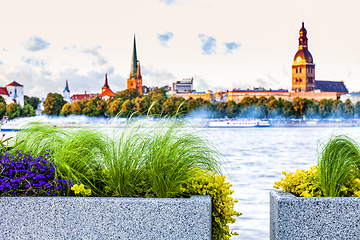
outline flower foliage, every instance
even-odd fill
[[[184,194],[189,195],[210,195],[212,198],[212,205],[213,209],[212,214],[212,238],[221,240],[222,239],[229,239],[233,235],[238,235],[238,233],[233,231],[229,229],[229,224],[235,223],[235,218],[243,215],[234,210],[234,204],[238,201],[230,196],[234,191],[230,190],[231,184],[225,180],[225,176],[218,176],[214,173],[209,173],[205,170],[197,169],[196,173],[194,172],[195,177],[189,181],[185,184],[183,190]]]
[[[318,180],[318,166],[314,166],[309,168],[311,170],[301,170],[297,169],[295,173],[288,173],[285,171],[281,172],[286,176],[280,180],[274,183],[274,188],[278,189],[282,189],[282,191],[294,194],[295,196],[302,197],[325,197],[319,185]],[[340,197],[360,197],[360,172],[356,169],[350,170],[350,178],[345,185],[341,186],[340,191]]]
[[[311,170],[306,170],[302,169],[302,170],[297,169],[295,174],[293,173],[289,173],[285,171],[281,172],[286,176],[280,180],[282,181],[275,181],[274,188],[278,189],[282,188],[283,191],[288,192],[300,197],[318,197],[322,196],[322,190],[318,187],[317,182],[317,177],[318,175],[317,170],[317,166],[314,166],[309,169]]]
[[[17,151],[14,155],[6,152],[0,152],[0,196],[57,196],[64,195],[68,186],[72,186],[72,181],[70,180],[56,178],[55,170],[56,166],[48,160],[49,156],[48,152],[43,156],[34,157],[24,154],[20,151]]]

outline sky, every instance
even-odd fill
[[[169,85],[178,80],[193,77],[195,91],[203,91],[207,90],[220,91],[258,87],[291,89],[291,66],[298,47],[299,31],[303,20],[308,33],[309,50],[315,60],[315,80],[343,80],[349,91],[360,91],[360,33],[359,29],[360,17],[360,0],[354,0],[211,0],[104,0],[100,1],[86,0],[66,0],[58,1],[20,0],[10,1],[0,0],[0,86],[5,86],[15,80],[24,86],[25,95],[45,98],[49,92],[62,94],[67,78],[71,94],[99,93],[104,83],[104,77],[107,72],[109,86],[115,92],[124,90],[130,73],[134,33],[136,37],[137,51],[143,77],[143,85],[151,87]]]

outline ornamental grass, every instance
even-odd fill
[[[197,168],[221,174],[221,167],[220,162],[225,160],[224,156],[220,153],[216,146],[209,141],[209,136],[193,127],[172,119],[165,119],[149,125],[146,120],[129,123],[123,128],[104,129],[96,128],[56,128],[42,124],[31,124],[22,131],[18,132],[15,138],[18,150],[33,156],[43,155],[50,148],[53,163],[57,166],[56,175],[72,180],[77,184],[82,184],[91,189],[94,194],[100,196],[115,196],[126,197],[149,196],[166,198],[181,196],[181,185],[188,181],[194,175],[193,170]],[[152,189],[146,192],[142,188]]]

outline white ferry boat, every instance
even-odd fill
[[[224,127],[264,127],[269,127],[270,125],[269,121],[264,119],[248,119],[232,120],[229,119],[225,120],[213,120],[209,122],[208,127],[213,127],[217,128]]]

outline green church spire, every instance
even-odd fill
[[[132,62],[132,64],[131,69],[130,78],[134,77],[135,78],[137,74],[137,59],[136,48],[135,33],[134,35],[133,51]]]

